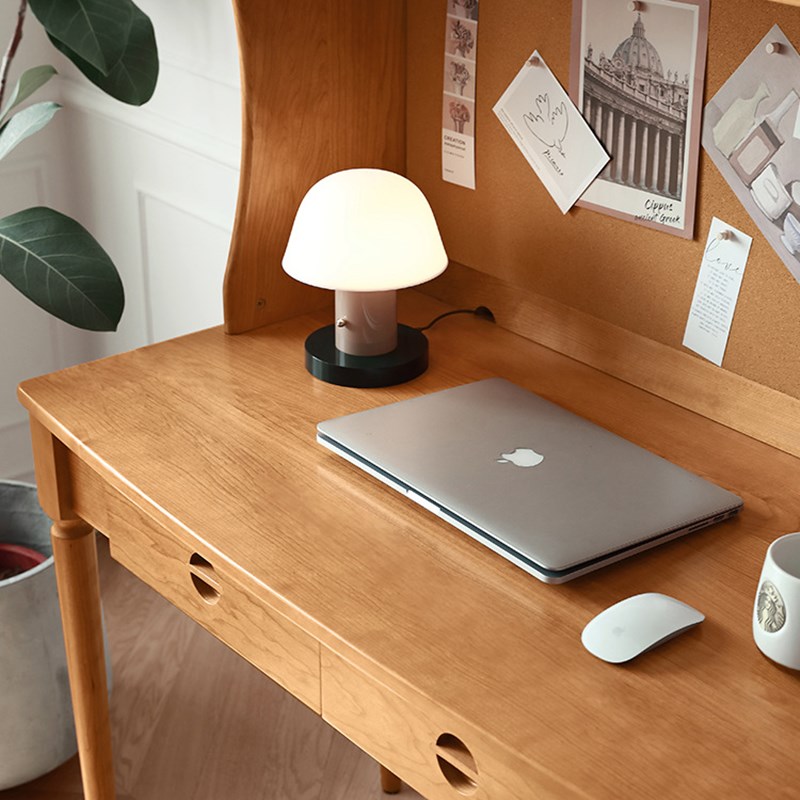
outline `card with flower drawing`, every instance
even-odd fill
[[[525,64],[494,107],[494,112],[562,211],[566,213],[609,160],[608,155],[540,54],[536,50]]]

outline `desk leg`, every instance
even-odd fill
[[[93,528],[81,519],[54,522],[51,531],[56,575],[64,633],[85,800],[112,800],[115,796],[104,647],[101,614],[96,542]]]
[[[402,789],[402,781],[394,774],[381,764],[380,769],[382,792],[389,794],[398,794]]]

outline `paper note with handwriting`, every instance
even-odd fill
[[[751,237],[714,217],[711,224],[697,281],[683,340],[683,345],[721,367],[752,241]]]
[[[558,205],[565,214],[610,159],[608,155],[579,111],[545,63],[539,52],[535,50],[494,107],[494,112]]]

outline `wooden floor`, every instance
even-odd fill
[[[110,559],[104,538],[99,536],[103,601],[113,672],[111,711],[119,800],[381,800],[378,765],[300,703]],[[27,785],[0,792],[0,800],[77,800],[82,797],[77,757],[53,772]],[[420,800],[420,796],[405,786],[398,799]]]

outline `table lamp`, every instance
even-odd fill
[[[444,271],[448,261],[432,210],[419,188],[399,174],[377,169],[352,169],[333,173],[312,186],[302,201],[296,215],[282,263],[287,274],[308,285],[335,290],[335,323],[313,332],[306,340],[306,368],[317,378],[334,384],[357,387],[387,386],[408,381],[424,372],[428,364],[428,341],[417,329],[396,323],[396,290],[426,282]]]

